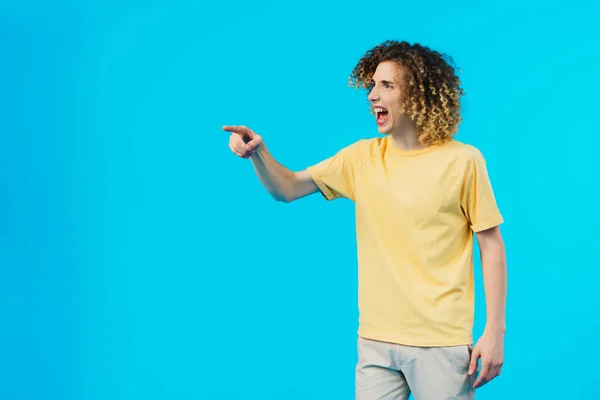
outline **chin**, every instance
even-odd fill
[[[378,126],[378,132],[383,135],[389,135],[391,133],[391,129],[388,127],[384,127]]]

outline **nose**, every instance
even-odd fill
[[[368,100],[372,103],[378,100],[378,93],[376,90],[376,88],[373,88],[368,95]]]

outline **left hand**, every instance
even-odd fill
[[[498,333],[490,331],[485,331],[474,348],[472,354],[468,374],[471,375],[476,371],[479,357],[481,360],[481,370],[477,379],[474,384],[474,388],[476,389],[484,385],[500,375],[504,359],[504,337],[503,333]]]

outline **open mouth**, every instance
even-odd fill
[[[388,115],[388,110],[382,107],[375,107],[374,110],[376,114],[376,121],[378,125],[382,125],[387,121]]]

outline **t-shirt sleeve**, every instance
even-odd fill
[[[361,140],[342,149],[333,156],[307,168],[309,174],[318,187],[325,199],[330,200],[341,198],[355,200],[355,174],[359,158],[358,151],[358,147]]]
[[[498,207],[488,173],[485,159],[479,150],[475,149],[468,159],[466,167],[461,198],[461,207],[473,231],[478,232],[497,226],[504,222]]]

